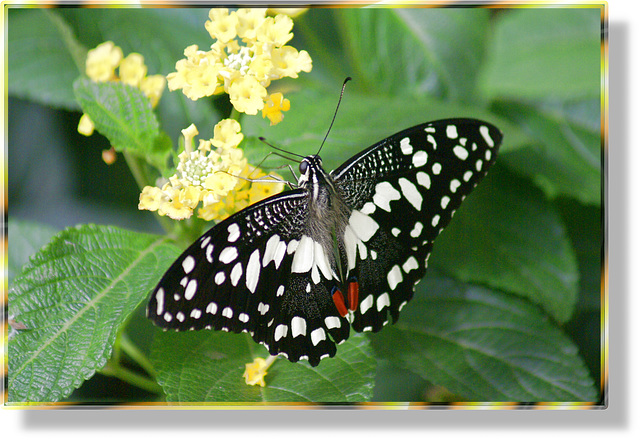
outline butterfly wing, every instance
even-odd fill
[[[256,342],[264,344],[272,355],[283,354],[293,361],[306,357],[314,367],[323,357],[336,355],[335,342],[345,341],[349,334],[349,324],[344,318],[336,316],[329,291],[335,284],[331,271],[291,273],[296,251],[300,246],[300,257],[318,250],[305,234],[305,227],[308,214],[308,192],[302,188],[277,195],[246,208],[214,226],[184,252],[167,271],[151,295],[147,310],[148,317],[157,325],[165,329],[184,330],[212,329],[234,332],[248,332]]]
[[[378,331],[388,322],[388,312],[395,323],[401,309],[412,297],[415,285],[424,277],[433,242],[447,224],[464,199],[485,175],[496,158],[502,135],[496,127],[485,122],[472,119],[448,119],[422,124],[400,132],[372,146],[355,156],[331,173],[338,191],[353,210],[344,237],[344,252],[349,276],[358,280],[360,304],[355,312],[352,325],[356,331]]]

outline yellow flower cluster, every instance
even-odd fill
[[[151,100],[152,108],[156,106],[166,85],[166,79],[161,75],[155,75],[147,76],[147,70],[143,56],[137,53],[132,53],[123,59],[123,50],[111,41],[107,41],[88,51],[85,70],[88,77],[95,82],[119,81],[138,88]],[[93,133],[94,125],[88,115],[83,114],[78,125],[78,132],[89,137]],[[115,73],[118,68],[118,74]]]
[[[282,13],[272,17],[266,16],[266,9],[240,9],[230,12],[224,8],[214,8],[209,11],[209,19],[204,26],[215,41],[208,52],[199,50],[197,45],[188,46],[183,53],[187,57],[178,61],[176,65],[176,71],[167,75],[169,90],[181,89],[186,96],[193,100],[216,94],[227,93],[235,109],[239,112],[254,115],[265,107],[268,96],[267,88],[272,81],[286,77],[296,78],[301,71],[309,72],[312,67],[312,60],[306,51],[300,51],[286,44],[292,37],[293,20]],[[273,108],[265,114],[272,122],[282,120],[281,110],[287,110],[283,106]]]
[[[283,184],[274,180],[273,183],[251,182],[241,178],[248,178],[254,169],[249,166],[242,150],[237,147],[244,137],[239,123],[232,119],[224,119],[214,127],[214,138],[207,140],[200,139],[198,149],[193,149],[193,138],[199,133],[193,124],[183,131],[185,150],[178,156],[180,161],[177,167],[177,172],[161,188],[148,186],[144,187],[140,196],[138,209],[156,211],[161,215],[167,215],[173,219],[180,220],[191,217],[195,208],[202,202],[202,207],[198,209],[198,217],[208,220],[221,219],[247,205],[282,190]],[[226,198],[229,192],[238,188],[242,191],[235,191],[232,198]],[[248,184],[250,189],[241,190]]]

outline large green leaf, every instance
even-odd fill
[[[51,402],[64,398],[105,364],[111,352],[117,330],[157,282],[161,274],[178,254],[178,248],[167,243],[168,238],[131,232],[113,227],[87,225],[67,229],[55,236],[52,241],[31,259],[9,289],[9,315],[13,327],[9,340],[9,401]]]
[[[355,70],[351,75],[355,78],[363,81],[366,90],[386,94],[409,93],[425,93],[450,99],[465,100],[473,94],[477,74],[484,51],[486,33],[488,28],[489,10],[480,8],[399,8],[395,9],[359,8],[346,8],[339,11],[345,41],[344,46],[349,52],[351,62]]]
[[[85,50],[75,39],[71,30],[54,10],[24,10],[8,8],[8,41],[8,51],[7,56],[8,66],[8,86],[9,94],[41,103],[73,110],[79,109],[73,93],[72,83],[84,69]]]
[[[278,359],[269,369],[265,381],[266,387],[246,385],[243,375],[246,363],[251,363],[255,357],[267,358],[268,354],[264,347],[255,343],[247,334],[235,334],[203,331],[179,333],[169,332],[158,332],[152,345],[151,359],[158,374],[158,381],[166,392],[168,402],[262,402],[357,402],[370,400],[372,394],[376,364],[367,338],[361,335],[352,335],[349,340],[339,346],[335,358],[325,359],[315,369],[305,362],[292,363],[285,359]]]
[[[418,288],[414,299],[403,311],[399,321],[373,337],[372,342],[376,351],[400,366],[416,373],[433,384],[442,386],[467,401],[517,401],[592,402],[598,400],[598,395],[576,347],[550,319],[527,301],[497,291],[458,282],[432,274]]]
[[[516,123],[536,141],[525,148],[504,154],[502,158],[511,169],[531,178],[551,199],[560,196],[568,196],[587,204],[602,205],[602,158],[603,152],[600,122],[600,99],[594,99],[549,103],[532,106],[513,104],[501,106],[500,112]]]
[[[481,88],[489,95],[493,97],[524,99],[598,97],[601,89],[601,14],[603,5],[595,5],[591,8],[531,8],[507,11],[497,21],[492,43],[489,47],[486,68],[481,76]]]
[[[436,241],[430,263],[461,280],[483,283],[501,290],[526,296],[541,306],[558,321],[565,322],[571,317],[577,299],[578,283],[578,270],[575,256],[561,219],[552,205],[543,198],[542,194],[528,183],[509,174],[499,167],[494,167],[487,177],[467,199],[455,215],[450,224]]]
[[[10,218],[8,224],[8,239],[9,243],[7,257],[8,281],[10,285],[14,278],[20,274],[22,266],[28,262],[30,256],[32,255],[48,242],[57,231],[56,229],[47,225],[32,221],[18,220]]]

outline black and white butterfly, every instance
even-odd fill
[[[465,198],[485,175],[495,160],[502,138],[501,132],[491,124],[473,119],[447,119],[417,125],[387,138],[359,153],[330,173],[325,173],[319,155],[306,156],[300,163],[297,187],[250,206],[214,226],[185,251],[169,269],[151,295],[147,313],[155,324],[165,329],[186,330],[209,329],[248,333],[273,355],[281,354],[293,362],[305,359],[315,367],[322,358],[335,356],[338,345],[349,337],[350,330],[377,332],[390,321],[395,322],[401,310],[412,297],[416,284],[424,277],[433,243]]]

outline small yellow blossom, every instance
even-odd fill
[[[131,53],[121,61],[119,68],[119,74],[120,80],[124,83],[135,87],[139,87],[143,79],[147,73],[147,68],[145,64],[143,56],[137,53]]]
[[[229,93],[230,101],[238,111],[248,114],[253,115],[257,114],[258,110],[261,110],[264,105],[264,100],[267,95],[267,90],[253,77],[249,76],[245,76],[239,78],[232,83],[229,88]]]
[[[85,114],[83,114],[79,120],[78,129],[77,129],[79,133],[83,135],[88,136],[92,135],[95,128],[93,123],[89,116]]]
[[[280,193],[284,188],[284,180],[279,176],[275,174],[267,175],[260,169],[247,164],[237,175],[239,178],[235,188],[228,195],[218,202],[210,205],[205,206],[198,211],[198,216],[203,219],[208,220],[221,220],[251,205],[276,194]]]
[[[153,109],[156,107],[159,101],[166,86],[166,78],[162,75],[150,75],[152,76],[147,76],[142,79],[139,88],[150,100]]]
[[[169,90],[182,89],[183,93],[192,100],[223,93],[229,94],[232,105],[238,112],[254,114],[263,109],[268,95],[266,89],[272,81],[286,77],[296,78],[301,71],[309,72],[313,64],[308,53],[285,45],[293,36],[293,20],[286,15],[279,14],[274,17],[266,17],[266,9],[250,9],[242,8],[230,12],[225,8],[215,8],[210,10],[205,27],[214,40],[209,51],[201,51],[195,44],[186,48],[184,53],[186,58],[179,60],[176,64],[176,71],[167,76]]]
[[[247,385],[259,385],[261,388],[266,386],[264,379],[267,373],[267,369],[273,364],[277,357],[275,356],[269,356],[266,360],[259,357],[254,359],[252,363],[245,364],[245,372],[243,373],[243,377]]]
[[[290,104],[289,100],[283,98],[283,94],[278,92],[270,95],[264,106],[262,110],[262,114],[263,118],[269,118],[270,122],[270,125],[275,125],[282,121],[285,116],[281,113],[284,111],[288,111],[290,108]]]
[[[183,130],[184,144],[184,151],[178,155],[179,163],[176,168],[176,174],[170,177],[161,187],[144,187],[140,196],[138,209],[156,211],[161,215],[166,215],[177,220],[189,218],[198,206],[198,217],[208,220],[219,220],[263,198],[282,191],[283,185],[280,178],[272,179],[265,176],[264,172],[249,165],[241,149],[236,146],[243,140],[240,123],[231,119],[221,121],[215,126],[213,138],[208,140],[199,139],[198,148],[194,150],[194,139],[198,132],[194,124]],[[264,180],[272,180],[273,182],[261,182]],[[260,182],[252,181],[259,178]]]
[[[107,41],[88,51],[85,69],[87,74],[90,79],[96,82],[105,82],[115,79],[115,70],[122,60],[123,55],[122,50],[111,41]]]

